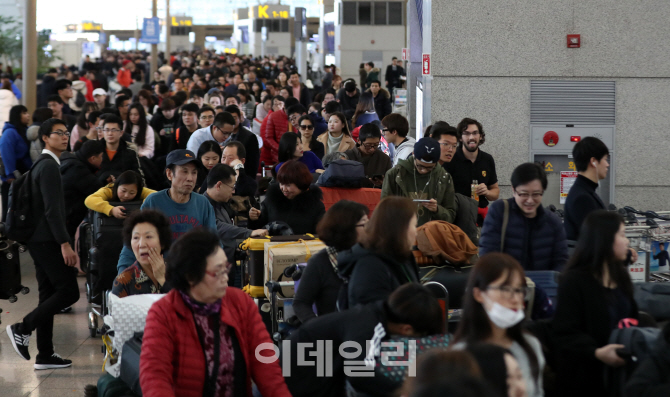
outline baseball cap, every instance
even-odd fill
[[[197,162],[196,156],[190,150],[182,149],[177,149],[169,153],[166,160],[166,167],[169,167],[171,165],[182,165],[186,164],[190,162]]]
[[[439,161],[441,152],[439,143],[435,140],[429,137],[425,137],[418,140],[414,146],[414,155],[415,159],[419,160],[426,163],[434,163]]]
[[[102,95],[107,96],[107,92],[104,89],[100,88],[96,88],[98,89],[94,89],[92,94],[93,96]]]

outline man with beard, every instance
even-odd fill
[[[473,181],[477,181],[476,192],[479,203],[478,225],[482,225],[488,209],[489,201],[494,201],[498,199],[500,191],[493,157],[478,148],[485,142],[485,133],[481,124],[476,120],[469,118],[465,118],[457,125],[457,132],[461,144],[451,161],[442,165],[453,178],[456,192],[468,197],[472,196],[472,187]]]

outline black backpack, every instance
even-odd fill
[[[357,161],[340,159],[332,162],[330,164],[319,178],[317,182],[318,186],[329,187],[358,188],[363,187],[363,181],[367,179],[365,176],[365,172],[363,164]]]
[[[86,97],[85,96],[81,91],[81,90],[74,89],[73,91],[75,92],[75,106],[79,107],[80,108],[84,105],[86,101]]]
[[[40,155],[32,166],[30,170],[25,173],[15,180],[11,185],[8,200],[8,208],[6,220],[6,228],[7,236],[10,240],[25,243],[33,236],[39,220],[33,216],[32,209],[32,189],[31,170],[41,161],[46,159],[53,158],[47,153]]]

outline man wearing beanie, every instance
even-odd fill
[[[105,146],[103,142],[96,140],[87,140],[82,144],[80,149],[73,153],[67,152],[63,152],[60,157],[61,163],[60,170],[63,187],[64,198],[66,214],[66,229],[72,241],[74,241],[74,237],[78,226],[85,217],[87,213],[87,209],[84,202],[87,197],[92,194],[105,185],[106,181],[95,175],[102,162],[103,153]]]
[[[414,200],[417,205],[417,213],[418,227],[429,221],[436,220],[441,220],[453,223],[456,216],[456,206],[453,180],[449,174],[439,165],[439,161],[441,152],[439,143],[431,138],[427,137],[419,140],[414,146],[414,154],[409,156],[406,160],[399,160],[396,166],[389,170],[386,174],[383,184],[381,197],[392,196],[403,196]]]

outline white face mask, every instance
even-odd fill
[[[490,320],[499,328],[506,329],[510,328],[516,325],[525,318],[525,314],[523,310],[512,310],[496,302],[493,302],[487,295],[483,295],[485,300],[492,304],[491,310],[485,309]]]

